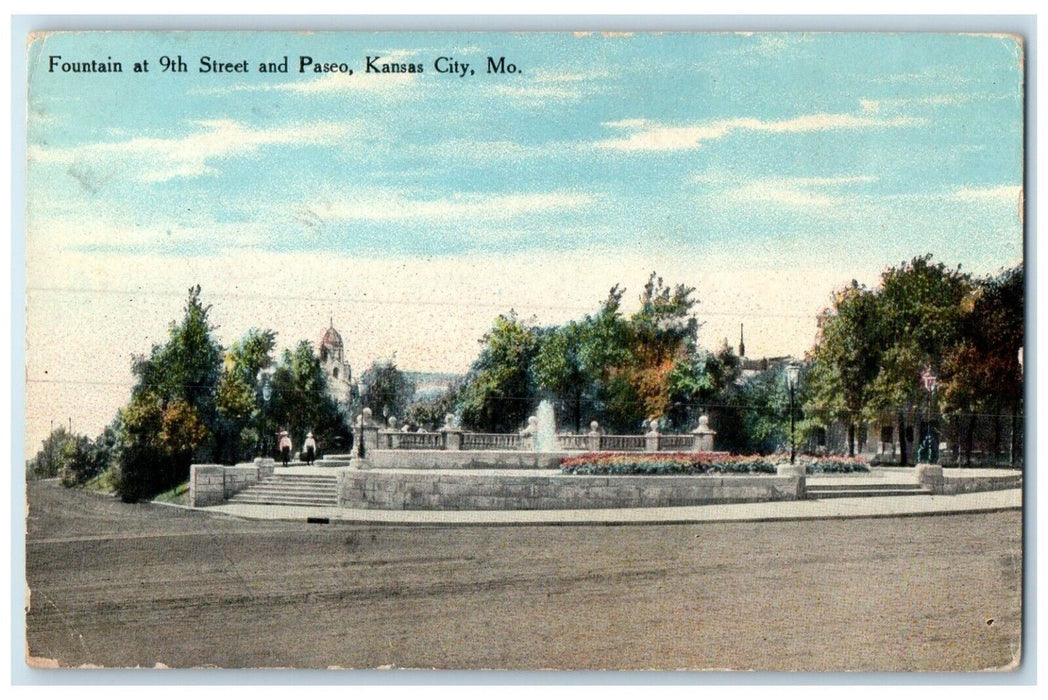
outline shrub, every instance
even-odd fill
[[[701,452],[697,453],[590,453],[561,460],[562,473],[585,475],[683,475],[720,474],[775,474],[776,470],[775,462],[767,457],[731,455],[720,453]]]
[[[805,465],[807,474],[855,473],[870,472],[869,462],[865,459],[858,457],[798,455],[798,460]]]

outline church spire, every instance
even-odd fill
[[[740,336],[739,349],[738,353],[740,358],[746,356],[744,340],[744,325],[740,323]]]

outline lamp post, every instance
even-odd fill
[[[800,366],[795,363],[790,363],[785,370],[789,395],[789,432],[790,454],[790,460],[791,466],[795,461],[794,428],[794,406],[795,390],[799,383],[800,375]]]
[[[365,457],[364,436],[364,386],[363,382],[358,382],[358,393],[361,403],[359,422],[360,429],[357,438],[357,455],[362,461]]]
[[[925,433],[919,453],[922,452],[927,463],[932,463],[933,449],[931,438],[931,432],[930,419],[933,396],[938,384],[938,379],[930,366],[926,366],[921,374],[921,380],[924,388],[928,395],[925,416]],[[918,462],[922,458],[918,453]]]
[[[263,400],[261,418],[259,429],[260,451],[264,454],[268,454],[266,450],[268,444],[265,437],[266,419],[266,409],[272,396],[272,380],[275,369],[271,366],[267,366],[259,369],[256,379],[260,388],[261,394]]]

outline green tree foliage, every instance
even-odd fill
[[[1022,379],[1017,353],[1023,342],[1024,282],[1021,265],[988,279],[976,280],[959,269],[949,268],[925,255],[884,271],[879,288],[869,290],[854,283],[837,294],[833,306],[820,320],[820,336],[813,350],[807,404],[808,416],[825,425],[834,420],[846,420],[850,426],[850,442],[854,442],[854,424],[860,417],[893,416],[903,437],[900,457],[904,463],[913,452],[904,438],[922,410],[954,417],[967,416],[969,451],[977,412],[1000,414],[1007,409],[1016,417],[1021,411]],[[942,380],[934,406],[921,382],[921,372],[927,367]]]
[[[121,434],[116,485],[122,499],[132,501],[147,498],[168,489],[188,478],[189,467],[195,452],[210,456],[211,425],[215,423],[216,411],[214,397],[221,371],[222,349],[212,336],[213,328],[208,320],[209,307],[200,300],[200,286],[190,288],[182,322],[170,325],[168,343],[154,346],[149,357],[137,358],[132,368],[137,378],[130,403],[119,412]]]
[[[116,487],[123,500],[131,502],[151,497],[169,489],[186,480],[194,453],[208,436],[208,430],[195,407],[184,399],[164,397],[155,392],[144,391],[135,394],[129,404],[121,409],[119,416],[122,429],[122,442]]]
[[[457,411],[463,383],[457,382],[448,385],[446,389],[437,396],[416,401],[411,404],[405,416],[406,422],[412,427],[416,429],[420,427],[426,430],[437,430],[444,424],[445,416],[449,414],[453,414]]]
[[[221,375],[216,391],[215,400],[217,414],[216,419],[215,460],[225,463],[233,463],[251,457],[259,445],[263,404],[258,379],[258,372],[272,363],[276,334],[270,330],[261,330],[252,328],[226,352]]]
[[[900,435],[907,436],[906,426],[914,424],[923,396],[919,378],[923,367],[929,367],[937,374],[941,373],[941,363],[961,337],[961,321],[966,303],[973,291],[970,275],[946,267],[943,263],[933,264],[928,254],[886,271],[882,276],[878,307],[881,318],[878,328],[878,341],[882,349],[881,366],[870,387],[870,408],[884,412],[896,411]],[[905,464],[911,452],[903,439],[900,443],[900,457]]]
[[[370,408],[374,419],[378,420],[396,417],[403,419],[407,413],[415,392],[415,386],[397,366],[394,359],[375,362],[361,375],[361,381],[365,387],[362,399],[363,406]]]
[[[1017,442],[1019,418],[1022,414],[1023,382],[1018,356],[1024,337],[1024,274],[1021,265],[986,279],[979,280],[961,319],[961,339],[947,355],[942,368],[942,387],[940,398],[944,413],[959,422],[965,414],[968,418],[965,434],[965,458],[970,462],[974,432],[974,416],[978,413],[992,414],[995,418],[992,451],[996,455],[1001,447],[1001,416],[1007,411],[1011,416],[1012,423],[1010,451],[1013,463],[1019,451]]]
[[[462,425],[473,430],[496,432],[509,432],[519,430],[537,403],[537,389],[530,369],[538,351],[540,334],[536,328],[526,325],[512,312],[496,318],[492,329],[481,338],[482,351],[469,371],[460,398],[459,409]]]
[[[563,326],[551,329],[544,335],[534,361],[534,376],[539,388],[553,394],[557,399],[560,408],[568,410],[572,423],[576,431],[581,431],[587,403],[594,400],[599,377],[593,371],[600,369],[591,366],[587,360],[591,354],[587,352],[587,343],[592,342],[591,319],[587,318],[583,323],[573,321]]]
[[[811,355],[813,366],[806,383],[810,398],[807,404],[807,412],[825,425],[835,421],[843,421],[848,427],[849,455],[855,455],[856,426],[871,399],[872,383],[880,369],[883,351],[879,325],[882,321],[879,296],[854,281],[836,294],[833,308],[825,311],[819,318],[819,334]]]
[[[70,431],[64,425],[52,430],[42,443],[41,448],[34,457],[27,461],[26,472],[28,480],[56,478],[68,463],[68,455],[73,451],[78,436]]]
[[[485,430],[516,430],[542,397],[553,399],[563,423],[580,432],[591,419],[599,420],[604,428],[616,432],[636,432],[646,418],[661,418],[664,425],[681,428],[697,418],[700,401],[709,402],[738,375],[738,361],[720,353],[699,353],[697,346],[698,321],[694,316],[694,289],[683,285],[669,286],[653,272],[641,293],[639,310],[626,318],[620,309],[624,290],[615,285],[597,312],[561,326],[543,329],[525,326],[515,315],[499,316],[492,330],[482,339],[483,349],[461,392],[459,406],[465,426]]]
[[[267,446],[275,448],[275,436],[280,429],[288,430],[296,450],[303,444],[307,432],[312,431],[315,435],[320,449],[336,449],[348,447],[349,435],[343,416],[336,403],[327,393],[325,375],[319,359],[310,343],[303,340],[293,350],[284,350],[279,366],[274,371],[272,397],[265,408],[264,432]]]
[[[116,442],[116,435],[112,427],[108,427],[93,441],[85,435],[72,432],[63,426],[53,430],[43,442],[40,450],[27,464],[27,477],[31,479],[60,478],[63,484],[67,486],[80,485],[109,468]]]

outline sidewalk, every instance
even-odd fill
[[[233,504],[229,503],[197,510],[248,519],[303,521],[307,519],[326,519],[330,522],[401,525],[579,525],[646,524],[671,524],[708,522],[781,521],[786,520],[902,517],[1017,510],[1022,508],[1022,489],[1011,489],[964,494],[835,499],[656,508],[569,510],[467,511],[436,511],[422,510],[402,511],[351,509],[335,507],[309,507]]]

